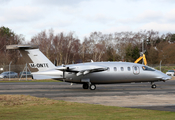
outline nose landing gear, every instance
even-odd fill
[[[157,87],[156,84],[152,83],[150,84],[152,84],[151,88],[155,89]]]

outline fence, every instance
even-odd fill
[[[175,64],[164,64],[160,66],[159,64],[149,64],[148,66],[152,67],[158,70],[160,70],[160,67],[162,69],[166,69],[170,70],[175,69]],[[23,71],[26,65],[25,64],[23,65],[10,65],[10,71],[15,71],[13,72],[19,73]],[[0,65],[0,73],[1,73],[5,71],[9,71],[9,65]]]
[[[11,66],[7,65],[0,65],[0,73],[7,71],[9,71],[10,68],[10,71],[13,71],[19,74],[21,72],[22,72],[26,65],[25,64],[23,65],[9,65]]]
[[[25,65],[9,65],[11,66],[7,65],[0,65],[0,73],[7,71],[9,71],[9,70],[14,72],[18,73],[18,74],[17,78],[13,78],[13,80],[31,80],[31,75],[30,78],[27,74],[27,76],[24,75],[22,76],[26,78],[21,78],[20,73],[21,72],[23,72],[25,67],[26,67],[26,63]],[[9,78],[7,75],[6,78],[4,76],[3,80],[12,80],[12,78],[10,78],[15,76],[12,76]],[[25,70],[26,72],[26,69]]]
[[[157,64],[153,64],[151,65],[147,65],[161,71],[165,73],[169,70],[174,70],[175,68],[175,64],[162,64],[164,65]]]
[[[26,65],[26,64],[22,65],[9,65],[11,66],[7,65],[0,65],[0,73],[7,71],[9,71],[9,67],[10,67],[10,71],[14,71],[14,72],[18,73],[19,76],[19,73],[23,71]],[[151,65],[147,65],[154,68],[158,70],[162,69],[160,70],[165,73],[166,72],[169,70],[171,70],[175,69],[175,64],[164,64],[160,66],[159,64],[155,64]]]

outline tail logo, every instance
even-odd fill
[[[48,63],[35,63],[37,64],[33,63],[29,63],[30,67],[33,68],[49,68]]]

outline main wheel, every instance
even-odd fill
[[[153,83],[151,87],[154,89],[156,88],[156,85],[154,84]]]
[[[87,83],[84,83],[83,85],[83,89],[88,89],[89,87]]]
[[[90,87],[91,90],[95,90],[96,89],[96,85],[95,84],[91,84]]]

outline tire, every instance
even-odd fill
[[[154,84],[151,86],[154,90],[156,87],[156,85]]]
[[[83,84],[83,89],[88,89],[89,87],[90,86],[86,83]]]
[[[90,87],[91,90],[95,90],[96,89],[96,85],[95,84],[91,84]]]

